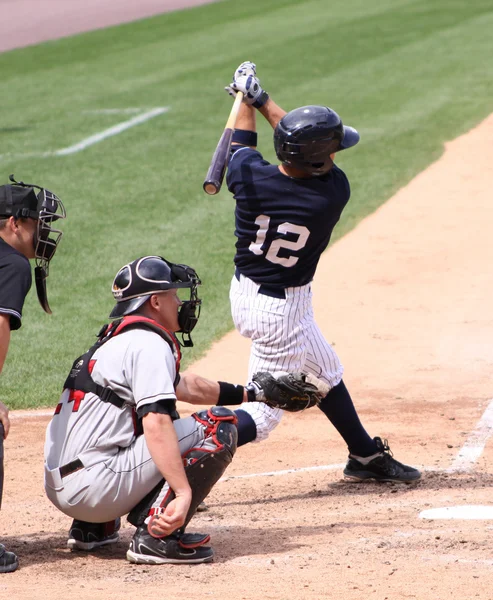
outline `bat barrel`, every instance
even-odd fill
[[[229,129],[225,129],[218,143],[215,151],[206,177],[203,184],[203,188],[206,193],[210,195],[215,195],[220,191],[224,177],[225,172],[229,161],[229,156],[233,130],[228,128]]]
[[[206,193],[210,195],[215,195],[220,191],[227,166],[228,166],[231,143],[236,121],[243,97],[242,93],[238,92],[223,133],[217,145],[211,161],[210,166],[203,184],[203,188]]]

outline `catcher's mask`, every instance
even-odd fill
[[[178,321],[180,328],[178,332],[182,334],[182,345],[188,347],[193,345],[190,335],[198,320],[200,312],[201,300],[197,295],[197,287],[201,282],[194,269],[186,265],[173,263],[159,256],[146,256],[135,260],[120,269],[114,279],[112,287],[112,292],[117,303],[110,314],[110,318],[117,318],[132,314],[146,302],[152,294],[175,288],[190,288],[190,299],[183,301],[178,313]]]
[[[63,233],[52,226],[55,221],[66,218],[65,209],[60,199],[52,192],[40,186],[16,181],[12,174],[9,178],[13,185],[5,185],[0,187],[0,218],[14,217],[15,219],[30,218],[37,221],[37,226],[33,241],[35,256],[35,280],[38,299],[45,312],[52,314],[48,303],[46,287],[46,279],[49,273],[49,263],[54,255]],[[34,188],[39,190],[37,195]]]

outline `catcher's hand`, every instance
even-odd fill
[[[290,412],[298,412],[314,406],[318,405],[330,389],[328,385],[309,374],[301,373],[281,373],[273,374],[266,372],[258,372],[253,376],[252,381],[247,387],[253,392],[251,400],[263,402],[273,408],[278,408]]]

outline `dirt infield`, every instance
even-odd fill
[[[298,415],[288,415],[266,443],[241,448],[227,474],[208,497],[209,511],[196,515],[189,530],[210,532],[217,557],[212,565],[152,567],[130,565],[124,558],[133,529],[125,522],[119,544],[93,554],[71,553],[64,547],[70,520],[51,507],[43,492],[43,440],[48,417],[42,413],[15,413],[6,449],[7,461],[4,500],[0,518],[0,540],[20,556],[20,568],[16,573],[0,576],[0,598],[32,600],[75,595],[79,600],[92,599],[220,598],[226,600],[359,599],[493,599],[493,558],[491,554],[493,476],[491,472],[493,416],[493,333],[491,252],[493,131],[493,114],[476,129],[447,145],[445,155],[324,255],[313,287],[318,322],[337,349],[346,368],[345,379],[368,431],[388,438],[397,458],[424,469],[423,481],[414,486],[348,484],[341,479],[346,455],[344,445],[321,413],[315,410]],[[20,24],[26,0],[1,0],[0,50],[150,15],[181,6],[184,2],[87,0],[84,4],[87,22],[82,23],[75,1],[59,0],[30,0],[29,9],[42,7],[39,18]],[[192,369],[212,378],[244,381],[249,343],[232,332]],[[423,511],[473,505],[467,519],[425,519]],[[114,20],[103,20],[106,7]],[[485,518],[480,507],[490,508]]]
[[[76,594],[79,599],[172,598],[192,599],[214,597],[234,600],[310,598],[384,599],[409,598],[493,598],[493,559],[491,555],[493,477],[491,473],[493,416],[493,329],[490,225],[493,221],[491,186],[493,114],[474,130],[447,145],[445,155],[323,255],[314,286],[316,318],[337,349],[346,367],[345,377],[366,427],[373,434],[388,438],[397,458],[425,469],[423,481],[414,486],[345,483],[340,476],[346,457],[345,447],[319,410],[287,416],[266,443],[240,448],[225,480],[220,482],[209,497],[209,511],[196,515],[190,530],[210,532],[217,557],[213,565],[147,567],[127,564],[124,556],[133,528],[125,523],[121,543],[93,554],[71,553],[64,547],[70,520],[57,512],[44,496],[42,481],[43,436],[48,417],[16,414],[6,448],[7,460],[6,487],[0,525],[0,538],[21,557],[19,571],[0,577],[0,596],[24,600]],[[233,332],[213,347],[209,355],[192,369],[213,378],[243,381],[247,369],[248,343]],[[466,505],[477,506],[466,516],[483,518],[420,519],[423,510]],[[490,508],[485,519],[480,506]]]

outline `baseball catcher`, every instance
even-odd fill
[[[195,270],[186,265],[173,263],[159,256],[145,256],[123,266],[114,278],[112,290],[116,304],[110,314],[111,323],[101,328],[95,345],[75,360],[65,383],[63,392],[47,431],[45,449],[45,490],[54,505],[73,519],[68,541],[69,549],[92,550],[118,541],[121,516],[126,515],[136,529],[127,553],[128,561],[140,564],[196,564],[213,560],[208,534],[192,534],[184,531],[196,510],[231,462],[237,446],[237,415],[226,406],[260,402],[286,410],[299,411],[315,405],[324,394],[323,384],[300,373],[258,373],[248,386],[208,380],[192,373],[180,375],[181,346],[192,346],[191,333],[198,320],[201,301],[196,291],[200,281]],[[206,406],[186,418],[179,418],[175,400]],[[176,295],[179,289],[190,294],[190,299],[183,301]]]

